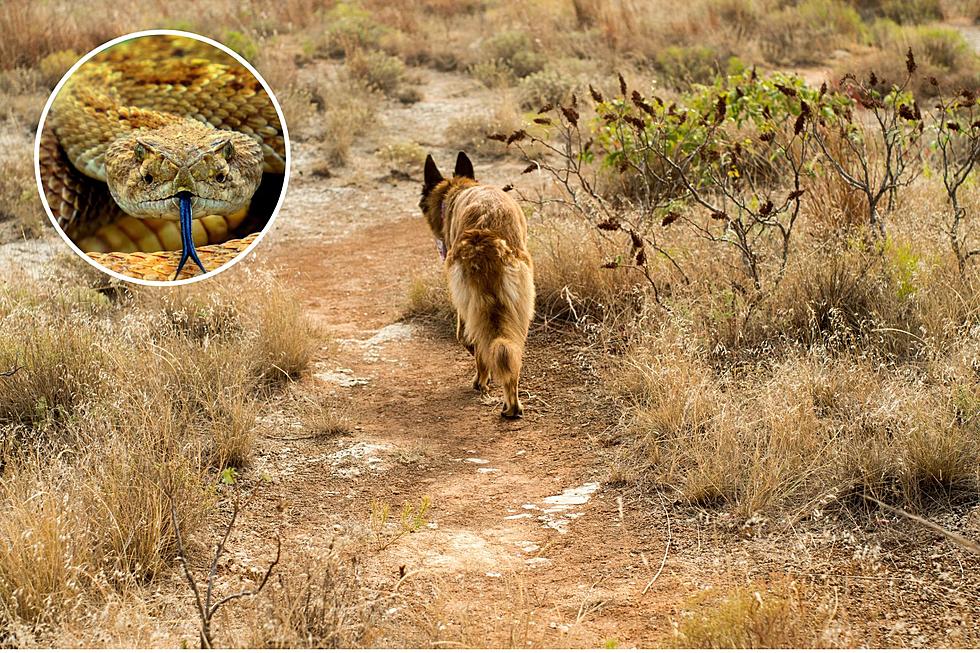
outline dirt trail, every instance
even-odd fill
[[[353,161],[328,179],[311,175],[318,155],[302,142],[295,147],[296,163],[285,208],[261,252],[300,293],[308,311],[333,341],[318,357],[309,390],[334,397],[349,410],[354,432],[338,439],[283,441],[275,436],[261,440],[255,469],[272,477],[274,486],[250,508],[249,526],[263,532],[286,502],[285,551],[322,548],[337,534],[366,532],[373,499],[390,503],[396,513],[403,502],[431,498],[426,526],[367,558],[367,565],[380,581],[393,585],[403,573],[412,575],[400,587],[403,600],[423,606],[436,593],[457,624],[456,633],[419,632],[417,641],[392,643],[428,645],[432,640],[473,644],[555,645],[649,644],[665,633],[666,621],[651,630],[641,617],[641,592],[662,556],[664,542],[658,537],[641,541],[621,523],[617,495],[602,485],[607,475],[595,444],[609,424],[608,410],[593,401],[588,385],[595,382],[578,356],[575,336],[533,331],[522,382],[527,417],[519,422],[499,419],[499,392],[484,400],[471,390],[472,358],[440,328],[401,320],[413,275],[439,267],[434,245],[417,209],[420,181],[393,178],[373,153],[383,143],[411,140],[421,143],[447,168],[456,156],[441,140],[452,117],[471,113],[492,100],[492,93],[464,77],[423,72],[423,101],[408,107],[392,104],[382,111],[382,128],[356,150]],[[478,174],[488,182],[502,184],[517,179],[520,165],[477,159]],[[506,624],[515,619],[525,624],[516,636]],[[263,542],[246,557],[258,560]],[[654,592],[643,599],[652,607]],[[418,615],[405,614],[407,625]]]

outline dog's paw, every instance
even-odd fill
[[[482,381],[477,377],[472,381],[472,386],[474,390],[482,394],[486,394],[489,390],[489,380]]]
[[[500,416],[507,419],[515,420],[523,418],[524,414],[523,407],[520,403],[513,405],[505,404]]]

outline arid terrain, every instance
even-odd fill
[[[792,253],[760,260],[756,288],[724,238],[673,216],[700,208],[658,203],[641,237],[599,226],[594,214],[540,202],[569,190],[546,170],[564,158],[540,150],[561,135],[537,131],[547,102],[587,115],[588,86],[608,98],[628,88],[684,104],[727,67],[743,87],[771,70],[797,73],[814,89],[888,53],[887,30],[947,30],[974,50],[951,49],[952,69],[918,54],[919,67],[976,89],[979,8],[968,3],[878,3],[898,13],[890,26],[835,2],[778,3],[787,30],[807,28],[807,11],[837,15],[839,33],[820,36],[830,49],[795,59],[779,49],[808,48],[805,40],[751,31],[744,50],[674,26],[678,44],[658,43],[644,13],[628,2],[448,3],[418,1],[398,11],[378,3],[286,3],[278,14],[254,7],[199,19],[228,29],[188,23],[168,3],[142,21],[113,13],[105,20],[116,32],[154,27],[193,29],[227,42],[255,63],[280,97],[293,141],[288,195],[274,226],[248,260],[214,280],[167,292],[112,283],[73,258],[41,215],[31,176],[32,121],[71,57],[109,37],[75,16],[62,31],[81,40],[6,59],[0,221],[0,422],[0,642],[15,646],[196,647],[202,623],[178,553],[203,590],[210,575],[217,597],[259,586],[280,542],[282,554],[261,592],[225,603],[210,626],[215,646],[230,647],[968,647],[980,645],[980,531],[978,272],[949,249],[935,157],[883,213],[888,239],[866,241],[868,213],[826,166],[810,169]],[[425,153],[448,169],[460,148],[469,151],[481,182],[514,186],[528,210],[539,297],[522,378],[523,421],[502,421],[497,387],[485,398],[471,390],[472,359],[456,340],[436,249],[417,205]],[[4,30],[30,25],[52,12],[9,5],[0,9]],[[684,15],[693,24],[731,18],[731,4],[704,1]],[[607,197],[640,195],[622,169],[605,181]],[[698,39],[726,56],[681,51],[649,64],[657,53]],[[967,539],[963,545],[876,502],[906,510]],[[959,198],[973,220],[980,205],[974,171]],[[561,33],[564,21],[609,46],[600,52]],[[639,199],[603,208],[633,226]],[[220,561],[210,564],[237,500],[241,504]],[[481,32],[491,28],[514,35],[512,51]],[[537,95],[552,73],[576,84]],[[509,146],[486,136],[530,130]],[[759,164],[782,196],[794,188]],[[610,151],[628,139],[621,132],[602,142]],[[701,55],[709,72],[682,68]],[[590,125],[611,109],[597,101]],[[750,253],[768,251],[764,234]]]

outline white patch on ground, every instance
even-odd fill
[[[387,466],[384,459],[376,454],[391,449],[390,445],[359,442],[344,449],[326,455],[325,460],[333,467],[334,475],[343,478],[350,478],[361,475],[365,471],[383,471]]]
[[[482,467],[477,469],[477,472],[483,474],[496,473],[500,471],[498,468]]]
[[[489,461],[485,459],[479,458],[468,458],[464,461],[473,464],[483,465],[487,464]]]
[[[537,520],[541,522],[543,527],[552,529],[562,534],[567,533],[569,524],[574,520],[582,516],[584,511],[569,512],[570,506],[584,506],[601,485],[597,482],[589,482],[580,486],[566,489],[560,494],[549,496],[541,500],[541,504],[547,506],[543,508],[534,503],[526,503],[521,506],[525,511],[538,511]],[[535,516],[530,512],[526,512],[519,515],[512,515],[503,517],[508,520]]]
[[[427,567],[447,568],[451,570],[479,570],[485,572],[496,572],[503,566],[509,566],[505,558],[501,556],[487,540],[471,532],[462,531],[454,533],[443,533],[443,538],[430,538],[426,543],[426,550],[423,554],[422,564]],[[434,537],[439,531],[432,533]]]
[[[357,377],[353,375],[352,370],[344,368],[338,368],[332,371],[315,373],[313,378],[342,387],[353,387],[365,385],[369,383],[370,379],[366,377]]]
[[[363,342],[366,347],[376,346],[390,342],[409,340],[414,336],[416,329],[414,325],[398,322],[386,326],[379,330],[375,335]]]
[[[563,518],[559,518],[548,515],[539,516],[539,519],[545,528],[549,528],[563,534],[567,533],[567,528],[571,520]]]
[[[399,362],[395,359],[381,359],[381,351],[386,344],[394,342],[400,342],[411,340],[415,335],[417,328],[413,325],[401,322],[397,322],[383,327],[370,337],[362,340],[352,339],[340,340],[342,344],[353,346],[364,350],[364,361],[373,363],[381,361],[390,362]]]
[[[566,489],[559,495],[549,496],[542,500],[542,503],[561,506],[580,505],[587,503],[591,496],[599,487],[599,483],[595,482],[591,482],[575,488]]]

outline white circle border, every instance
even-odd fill
[[[55,87],[42,110],[37,129],[34,148],[34,165],[37,188],[45,211],[57,232],[77,255],[103,273],[125,282],[148,286],[174,287],[202,281],[218,274],[243,260],[261,241],[272,227],[286,196],[290,174],[291,160],[291,148],[285,118],[278,100],[267,82],[253,66],[239,54],[223,44],[209,38],[187,31],[163,29],[136,31],[115,38],[95,48],[81,58],[68,70]],[[52,104],[69,78],[84,64],[99,53],[119,43],[138,38],[163,35],[190,38],[210,45],[229,55],[245,67],[259,82],[270,98],[278,115],[285,145],[285,167],[283,183],[278,200],[268,221],[253,242],[242,252],[229,261],[215,269],[200,275],[180,280],[160,281],[147,280],[128,276],[103,266],[85,254],[65,233],[54,216],[46,197],[40,171],[40,144],[44,126]]]

